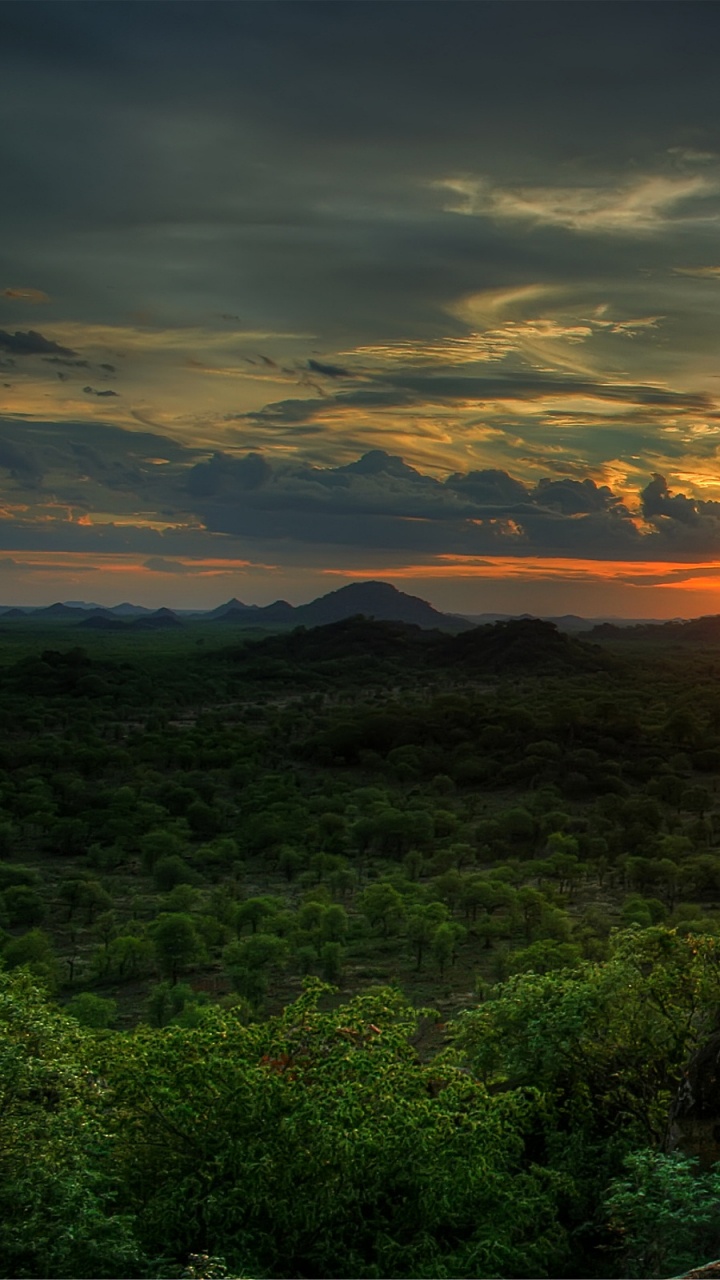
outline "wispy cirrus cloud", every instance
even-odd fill
[[[702,266],[678,267],[672,268],[673,274],[703,279],[707,279],[720,281],[720,266],[716,265]]]
[[[489,179],[469,176],[449,177],[434,184],[449,193],[449,201],[443,206],[447,212],[471,216],[482,216],[511,221],[523,220],[537,224],[563,228],[576,232],[631,235],[654,232],[666,227],[668,223],[698,216],[697,203],[720,192],[718,180],[698,173],[678,176],[659,174],[644,176],[633,181],[604,185],[502,187],[493,185]],[[691,201],[691,211],[682,208]]]

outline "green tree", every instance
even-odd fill
[[[424,953],[431,944],[438,926],[447,920],[449,913],[447,908],[443,904],[435,902],[425,905],[414,905],[410,910],[406,918],[406,930],[407,936],[415,952],[417,969],[421,969]]]
[[[207,958],[205,946],[192,918],[184,913],[161,913],[153,923],[150,932],[156,961],[160,969],[170,980],[174,986],[181,971],[201,962]]]
[[[257,932],[259,925],[269,919],[280,910],[281,904],[276,898],[265,896],[256,896],[239,903],[235,910],[234,917],[235,928],[239,934],[245,925],[249,923],[253,934]]]
[[[458,944],[465,936],[465,929],[460,925],[446,921],[437,926],[431,940],[431,948],[433,959],[439,970],[441,978],[443,977],[446,967],[454,961]]]
[[[117,1001],[101,997],[91,992],[81,992],[72,998],[65,1007],[67,1013],[74,1018],[84,1027],[96,1029],[104,1029],[110,1027],[115,1020],[117,1012]]]
[[[401,895],[395,887],[387,881],[376,881],[365,888],[358,900],[358,908],[373,927],[379,926],[384,938],[402,922],[405,911],[405,904]]]
[[[18,937],[6,942],[3,953],[6,966],[10,969],[21,967],[28,969],[36,979],[43,983],[49,990],[54,991],[59,986],[61,977],[61,968],[51,940],[43,930],[35,928]]]

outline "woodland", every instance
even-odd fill
[[[315,628],[276,632],[192,623],[177,631],[81,630],[71,621],[0,620],[0,1275],[7,1277],[312,1278],[669,1277],[720,1256],[720,1164],[672,1138],[670,1116],[690,1061],[720,1026],[720,635],[632,632],[570,638],[541,620],[513,620],[453,634],[357,617]]]

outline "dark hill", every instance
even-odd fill
[[[295,625],[300,624],[301,620],[298,616],[301,610],[296,609],[286,601],[278,600],[267,606],[256,610],[248,609],[248,616],[260,624],[282,624],[291,623]]]
[[[402,622],[428,629],[441,628],[447,629],[449,624],[467,629],[469,625],[466,620],[452,617],[436,610],[424,600],[400,591],[390,584],[379,581],[368,581],[349,584],[296,609],[292,620],[304,626],[320,626],[358,615],[377,620]]]
[[[16,607],[12,607],[3,612],[0,618],[1,621],[10,620],[17,620],[22,618],[26,618],[30,615],[25,611]]]
[[[445,643],[443,656],[452,664],[487,672],[536,671],[563,671],[596,670],[607,665],[605,657],[598,648],[559,631],[553,623],[535,618],[517,618],[478,628],[454,637]]]
[[[244,613],[255,614],[258,610],[257,606],[248,606],[236,598],[231,599],[212,610],[201,615],[207,620],[216,620],[227,619],[228,615],[232,615]]]
[[[91,630],[127,630],[127,624],[115,617],[109,616],[105,613],[94,613],[80,621],[77,625],[80,628]]]
[[[465,669],[468,674],[574,673],[607,668],[608,660],[599,648],[560,633],[554,625],[536,619],[518,620],[481,627],[455,636],[403,622],[370,620],[362,615],[306,630],[302,628],[247,643],[227,655],[241,664],[250,679],[299,680],[313,670],[331,678],[363,682],[381,671],[401,680],[407,676],[427,676],[440,671]]]
[[[153,612],[152,610],[143,606],[126,602],[110,607],[109,612],[117,616],[132,616],[147,615]]]
[[[162,608],[149,615],[140,617],[127,624],[128,629],[139,630],[157,630],[183,627],[183,624],[174,613],[166,608]]]
[[[356,616],[310,629],[300,628],[281,635],[270,636],[258,642],[253,642],[248,651],[248,655],[263,654],[301,665],[373,658],[384,662],[405,659],[415,663],[437,643],[440,633],[431,633],[416,625],[392,621],[378,621]]]

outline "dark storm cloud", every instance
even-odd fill
[[[16,356],[44,355],[48,353],[56,353],[60,356],[69,357],[74,357],[77,353],[46,338],[41,334],[32,330],[24,332],[17,331],[12,334],[0,328],[0,349],[5,350]]]
[[[78,482],[86,478],[97,485],[99,491],[124,492],[134,510],[142,500],[145,486],[149,481],[158,497],[174,494],[187,470],[203,453],[180,445],[164,437],[146,432],[130,432],[109,424],[80,422],[61,423],[30,421],[0,417],[0,456],[20,480],[22,473],[48,477],[48,497],[67,502],[78,490]],[[152,459],[167,458],[167,465],[158,466]],[[5,496],[0,487],[0,501]]]
[[[20,447],[11,440],[0,438],[0,466],[8,471],[13,479],[23,484],[33,487],[38,483],[42,476],[42,468],[36,452],[32,447]]]
[[[608,487],[585,481],[545,479],[531,488],[497,469],[452,475],[443,483],[405,464],[402,459],[377,449],[350,464],[336,468],[314,468],[296,464],[272,465],[254,454],[243,460],[219,454],[190,471],[187,482],[196,510],[209,530],[238,538],[291,541],[335,548],[341,546],[419,554],[566,554],[570,548],[583,555],[636,554],[639,536],[629,510]],[[241,469],[243,463],[253,470],[251,475]]]
[[[89,368],[89,361],[81,359],[67,359],[55,356],[50,357],[44,357],[44,363],[61,364],[67,367],[82,368]]]
[[[656,529],[664,544],[676,554],[703,555],[712,554],[713,548],[720,548],[720,502],[696,499],[680,493],[672,494],[664,476],[656,474],[641,494],[642,509],[644,516]]]
[[[85,394],[92,395],[99,397],[114,397],[120,394],[112,390],[98,390],[90,386],[86,386],[82,389]]]
[[[348,370],[335,366],[321,363],[313,359],[309,359],[307,363],[309,368],[315,372],[330,378],[346,378],[353,376]]]
[[[36,424],[0,420],[0,464],[10,475],[0,482],[0,500],[6,504],[21,503],[17,516],[0,523],[1,548],[136,552],[146,557],[182,555],[234,558],[254,549],[290,548],[317,557],[378,555],[411,557],[507,555],[637,559],[720,556],[720,505],[672,493],[663,478],[657,475],[634,501],[624,500],[610,487],[586,478],[543,478],[531,485],[498,468],[454,473],[439,481],[379,448],[339,467],[310,466],[299,461],[274,462],[257,452],[241,456],[218,453],[209,458],[165,438],[98,424]],[[98,525],[47,517],[60,506],[69,511],[118,513]],[[160,521],[176,525],[164,531],[152,526]]]

